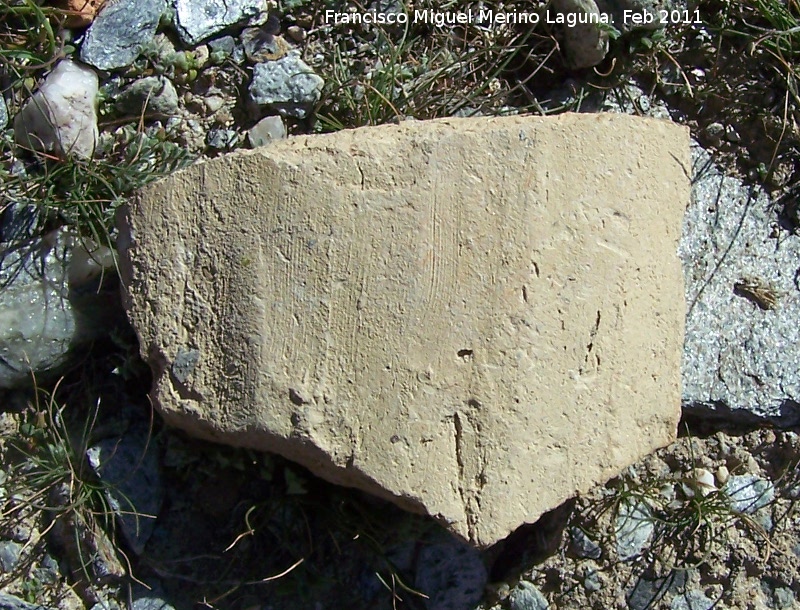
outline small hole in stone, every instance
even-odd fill
[[[458,357],[467,360],[471,359],[473,355],[473,350],[469,349],[462,349],[457,352]]]
[[[302,405],[307,402],[293,389],[289,389],[289,398],[292,403],[296,405]]]

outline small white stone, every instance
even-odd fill
[[[47,77],[40,88],[17,115],[14,121],[15,140],[20,145],[34,150],[54,153],[61,157],[73,156],[85,159],[91,158],[96,147],[98,136],[96,101],[98,89],[98,77],[92,69],[77,64],[69,60],[62,60]]]
[[[721,486],[725,484],[728,480],[730,475],[728,468],[723,465],[718,468],[716,472],[716,476],[717,484]]]
[[[700,494],[704,497],[718,490],[716,486],[715,487],[714,477],[711,472],[704,468],[695,468],[692,475],[694,485]]]

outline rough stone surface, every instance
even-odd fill
[[[248,141],[253,148],[266,145],[276,140],[284,139],[287,135],[286,128],[282,119],[280,116],[269,116],[261,120],[252,128],[248,132]]]
[[[600,16],[600,11],[595,0],[554,0],[552,4],[554,10],[565,15],[575,15],[574,19],[578,21],[574,26],[565,26],[563,30],[563,43],[567,59],[571,67],[575,69],[589,68],[598,65],[605,57],[609,48],[609,39],[608,32],[595,23],[580,23],[580,19],[587,20],[586,15]]]
[[[665,122],[620,116],[564,115],[556,118],[448,119],[293,138],[196,165],[146,189],[120,215],[120,243],[128,313],[155,374],[152,398],[168,421],[204,438],[285,454],[332,482],[357,487],[437,518],[455,534],[484,547],[673,439],[680,410],[680,357],[685,309],[681,269],[676,253],[681,220],[690,192],[687,130]],[[181,381],[172,370],[181,353]],[[200,355],[187,368],[185,353]]]
[[[15,118],[14,123],[15,141],[21,145],[34,150],[52,152],[62,157],[71,156],[87,159],[93,155],[98,137],[96,98],[98,90],[98,78],[92,69],[64,59],[49,74],[40,88],[25,105]]]
[[[91,340],[110,328],[114,317],[108,301],[108,290],[98,290],[103,267],[95,262],[98,257],[89,255],[84,248],[75,246],[76,239],[61,228],[44,236],[37,235],[38,211],[31,206],[13,205],[7,207],[0,217],[0,389],[30,384],[32,371],[41,382],[41,375],[66,364],[71,348]]]
[[[130,65],[139,55],[143,45],[153,39],[162,15],[166,11],[167,4],[165,0],[120,0],[107,3],[87,32],[80,53],[81,60],[103,70],[110,70]]]
[[[692,201],[686,213],[680,248],[686,282],[687,317],[683,369],[683,391],[686,410],[698,415],[748,422],[766,419],[788,427],[800,423],[800,315],[800,241],[778,226],[776,205],[763,191],[749,188],[736,179],[722,173],[699,146],[694,146]],[[750,294],[736,288],[744,280],[756,281],[774,296],[774,303],[763,309]]]
[[[8,123],[8,112],[6,103],[4,98],[0,95],[0,129],[5,129]]]
[[[163,503],[164,492],[158,460],[151,440],[150,430],[145,426],[135,426],[120,438],[103,439],[87,451],[88,463],[106,487],[105,492],[110,508],[114,511],[122,533],[129,546],[137,555],[141,554],[155,527],[155,519]]]
[[[228,27],[246,20],[258,19],[262,13],[265,6],[264,0],[177,0],[176,4],[178,32],[183,42],[191,45],[196,44]]]
[[[270,107],[287,116],[299,118],[305,118],[309,110],[319,99],[324,83],[323,79],[314,73],[312,69],[300,59],[296,53],[291,53],[278,60],[255,64],[253,72],[253,77],[249,90],[250,96],[256,104]]]
[[[547,610],[549,605],[546,599],[534,584],[523,580],[519,582],[518,586],[512,591],[509,597],[509,606],[511,610]]]
[[[163,76],[153,76],[140,79],[134,82],[121,93],[116,103],[117,110],[122,113],[137,115],[169,117],[178,115],[179,104],[178,95],[174,86],[170,80]]]

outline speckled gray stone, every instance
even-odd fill
[[[262,14],[263,0],[176,0],[177,28],[180,37],[183,42],[190,45],[196,44],[232,25],[258,17]]]
[[[670,607],[671,610],[710,610],[716,603],[707,597],[700,591],[694,590],[673,598]]]
[[[117,111],[124,113],[138,115],[143,113],[149,116],[155,115],[164,117],[177,116],[179,105],[178,96],[174,86],[170,80],[163,76],[151,76],[137,80],[125,89],[120,96],[116,104]]]
[[[284,115],[297,118],[305,118],[313,105],[319,100],[324,81],[306,64],[302,61],[296,53],[292,52],[279,60],[261,63],[254,65],[253,78],[249,90],[252,100],[258,105],[271,107]]]
[[[81,48],[80,56],[83,61],[103,70],[111,70],[129,65],[138,57],[143,45],[151,40],[154,36],[161,17],[167,6],[166,0],[119,0],[115,2],[108,2],[88,30]]]
[[[627,560],[640,555],[643,551],[654,531],[654,520],[651,509],[645,502],[633,500],[620,503],[618,512],[615,522],[615,532],[617,552],[621,560]]]
[[[774,487],[771,482],[751,474],[736,476],[731,476],[722,490],[730,498],[733,509],[743,514],[752,514],[771,503],[775,497]]]
[[[693,173],[692,202],[685,215],[679,254],[683,262],[686,287],[687,315],[683,367],[683,410],[697,415],[749,422],[767,419],[785,425],[796,425],[800,420],[800,326],[800,240],[777,226],[777,207],[763,191],[752,189],[731,177],[723,176],[703,149],[695,145],[693,149]],[[743,278],[755,278],[775,291],[777,299],[773,308],[763,309],[734,288]]]
[[[534,584],[523,580],[517,586],[511,593],[509,597],[509,608],[512,610],[547,610],[549,605],[546,599]]]
[[[421,549],[416,562],[415,588],[427,595],[426,607],[430,610],[460,610],[474,607],[481,600],[488,577],[481,555],[476,549],[450,536],[444,536]]]
[[[4,98],[0,95],[0,129],[5,129],[8,123],[8,115],[7,106]]]

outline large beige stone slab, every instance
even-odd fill
[[[120,218],[129,314],[155,375],[153,400],[169,422],[203,438],[281,453],[335,483],[357,487],[435,517],[473,544],[485,547],[674,438],[679,415],[684,306],[681,268],[676,253],[682,216],[689,197],[688,130],[666,122],[611,115],[566,115],[555,118],[460,119],[420,122],[296,138],[196,165],[145,189]]]

